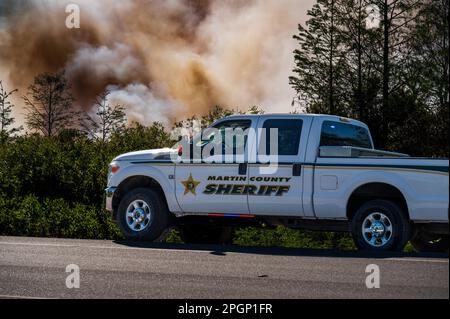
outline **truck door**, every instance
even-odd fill
[[[248,170],[244,160],[240,163],[234,160],[225,162],[221,154],[222,160],[217,160],[217,154],[211,154],[210,158],[203,158],[203,163],[181,164],[176,164],[175,173],[175,182],[176,196],[179,204],[183,212],[191,214],[202,213],[249,214],[247,196],[245,188],[247,184],[248,174]],[[250,132],[243,141],[244,145],[235,145],[240,142],[234,139],[234,155],[239,155],[235,152],[244,152],[244,158],[246,157],[249,139],[255,139],[254,130],[247,130],[252,124],[252,120],[248,119],[241,119],[225,120],[213,126],[222,134],[228,129],[234,129],[238,128],[244,131]],[[217,163],[210,163],[212,158],[216,159]],[[222,143],[226,143],[226,139],[222,139]]]
[[[281,116],[261,117],[258,123],[256,146],[252,151],[257,153],[257,162],[254,164],[249,164],[249,187],[252,191],[248,191],[248,199],[250,214],[261,215],[296,216],[304,216],[302,204],[303,189],[304,161],[309,129],[311,125],[311,119],[307,117],[295,116]],[[277,163],[270,165],[260,162],[261,155],[269,155],[271,144],[271,129],[276,129],[278,132],[278,147],[274,149],[277,154]]]

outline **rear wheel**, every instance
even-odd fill
[[[385,200],[372,200],[362,205],[355,214],[352,220],[352,235],[356,246],[361,250],[380,251],[401,251],[409,240],[411,231],[411,226],[409,221],[405,216],[401,209],[393,202]]]
[[[449,252],[449,237],[444,235],[436,235],[427,233],[423,231],[419,231],[410,241],[415,250],[419,252]]]
[[[161,237],[168,226],[169,217],[167,208],[160,195],[153,190],[144,188],[137,188],[127,193],[120,202],[118,209],[118,224],[124,236],[129,240],[146,241],[156,241]]]

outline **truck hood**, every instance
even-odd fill
[[[116,161],[125,161],[146,160],[170,160],[170,155],[171,153],[175,153],[178,151],[173,149],[168,148],[164,148],[162,149],[158,149],[139,151],[122,154],[118,156],[113,160]]]

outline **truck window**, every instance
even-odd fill
[[[270,155],[270,134],[272,128],[278,129],[278,155],[297,155],[299,151],[299,145],[303,121],[299,119],[274,119],[272,120],[266,120],[264,123],[263,128],[266,129],[266,140],[261,142],[266,144],[266,155]]]
[[[247,141],[248,133],[247,129],[251,126],[251,120],[234,120],[230,121],[222,122],[214,126],[213,127],[219,131],[222,136],[221,141],[222,141],[223,155],[225,152],[225,146],[232,147],[233,153],[235,155],[240,155],[242,154],[237,154],[237,150],[244,151]],[[226,129],[241,129],[245,134],[244,139],[234,136],[233,141],[233,145],[224,145],[228,141],[225,139]],[[214,133],[210,133],[212,134],[203,137],[202,146],[205,146],[210,141],[214,141]],[[214,155],[213,149],[210,155]]]
[[[322,127],[320,143],[320,146],[349,146],[367,148],[372,148],[372,144],[368,130],[363,127],[350,124],[343,123],[331,121],[324,121]]]

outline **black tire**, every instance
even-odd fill
[[[393,202],[386,200],[371,200],[360,207],[355,214],[352,220],[352,234],[356,247],[361,250],[374,251],[402,251],[411,236],[411,225],[405,213]],[[372,224],[376,228],[380,223],[376,225],[366,219],[370,215],[375,217],[380,216],[384,226],[381,228],[386,230],[390,225],[391,231],[380,231],[381,237],[387,241],[383,244],[380,238],[378,240],[377,234],[373,235],[370,232],[363,235],[363,225],[370,228]],[[369,243],[374,237],[375,243]],[[388,217],[386,218],[381,218],[381,216]]]
[[[430,252],[449,253],[449,237],[444,235],[439,236],[439,235],[428,234],[427,232],[419,231],[410,241],[415,250],[419,252]]]
[[[233,227],[220,227],[200,225],[184,225],[179,227],[180,232],[180,236],[183,241],[188,244],[214,244],[227,245],[232,243],[233,233]]]
[[[169,225],[169,213],[167,207],[160,194],[152,189],[141,188],[137,188],[128,192],[122,199],[118,208],[117,223],[122,233],[128,240],[139,241],[157,241],[162,236]],[[147,204],[151,211],[151,217],[146,227],[142,230],[137,231],[132,229],[127,222],[127,210],[131,204],[136,201],[143,201]]]

